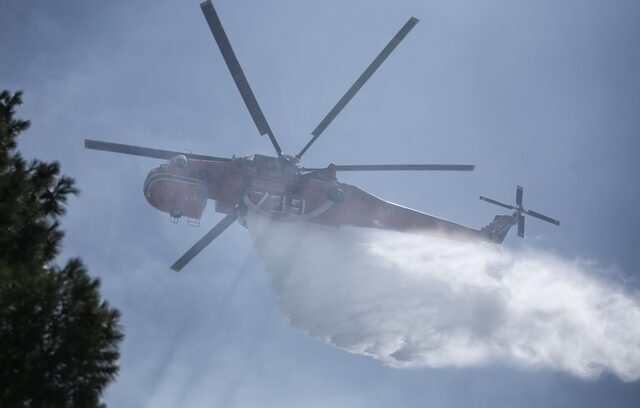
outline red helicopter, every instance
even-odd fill
[[[253,211],[283,222],[309,222],[337,227],[346,226],[387,229],[399,231],[431,231],[465,239],[480,239],[501,244],[512,225],[518,224],[518,236],[524,237],[524,214],[558,225],[559,221],[531,210],[527,210],[522,206],[523,188],[518,185],[515,207],[481,196],[481,199],[514,211],[511,215],[497,215],[491,223],[480,229],[475,229],[383,200],[352,185],[339,182],[335,173],[347,171],[429,170],[434,171],[472,171],[474,165],[428,164],[382,165],[338,165],[331,163],[325,168],[306,168],[299,165],[300,159],[327,127],[415,25],[419,19],[410,18],[314,130],[311,139],[297,155],[291,156],[283,153],[252,91],[232,48],[211,1],[207,0],[200,5],[210,29],[241,95],[261,135],[267,134],[278,156],[255,155],[244,157],[225,158],[142,147],[87,139],[85,148],[162,159],[167,162],[151,170],[145,180],[143,190],[146,199],[154,208],[169,214],[172,222],[177,222],[180,217],[187,217],[189,225],[197,225],[209,200],[215,200],[215,211],[227,215],[170,267],[175,271],[179,271],[236,220],[246,227],[246,212]]]

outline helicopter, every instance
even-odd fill
[[[428,231],[462,239],[478,239],[501,244],[512,226],[517,225],[518,236],[524,237],[525,214],[558,225],[560,221],[523,207],[523,188],[517,185],[515,205],[509,205],[483,196],[479,199],[514,211],[509,215],[496,215],[489,224],[479,229],[469,227],[381,199],[355,186],[340,182],[337,177],[337,172],[370,171],[472,171],[476,166],[456,164],[413,164],[343,165],[331,163],[326,168],[307,168],[300,165],[301,158],[385,60],[418,22],[417,18],[411,17],[395,35],[311,133],[313,138],[294,157],[283,152],[260,107],[242,69],[211,1],[205,0],[200,6],[218,47],[245,104],[260,134],[267,135],[275,151],[275,156],[259,155],[227,158],[165,150],[89,139],[85,139],[85,148],[165,160],[166,162],[150,171],[143,184],[144,198],[156,209],[169,214],[171,222],[177,223],[180,218],[185,217],[189,225],[198,226],[209,199],[215,201],[215,212],[225,214],[224,218],[210,230],[172,265],[171,269],[178,272],[224,231],[236,221],[246,227],[248,211],[252,211],[280,222],[306,222],[335,227],[348,226],[417,232]]]

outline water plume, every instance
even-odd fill
[[[292,324],[315,338],[350,352],[373,357],[392,367],[464,367],[498,363],[521,367],[563,370],[581,378],[593,378],[608,370],[627,382],[640,379],[640,303],[637,296],[604,278],[605,272],[592,263],[579,260],[567,260],[555,255],[536,250],[517,251],[478,242],[461,242],[433,236],[360,229],[336,229],[304,223],[285,223],[275,222],[251,213],[248,218],[248,224],[256,249],[264,261],[282,310],[289,316]]]

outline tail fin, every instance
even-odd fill
[[[491,241],[497,243],[502,243],[506,236],[512,226],[518,223],[518,221],[516,217],[509,215],[496,215],[491,223],[487,225],[480,230],[481,234],[482,234]]]

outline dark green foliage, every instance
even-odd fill
[[[119,312],[100,299],[98,280],[90,277],[80,259],[72,259],[63,267],[56,266],[54,259],[58,255],[63,235],[59,227],[59,219],[64,213],[69,196],[77,194],[73,179],[60,175],[58,162],[48,163],[37,160],[26,162],[16,150],[17,136],[29,127],[29,122],[14,118],[15,109],[21,102],[21,92],[11,94],[5,90],[0,95],[0,407],[99,407],[102,391],[117,375],[118,346],[123,336],[118,325]]]

